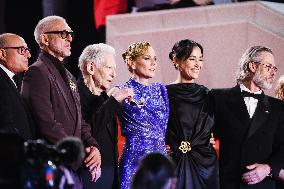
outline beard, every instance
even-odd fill
[[[261,74],[259,69],[257,69],[255,75],[254,75],[252,80],[253,80],[256,85],[262,89],[267,90],[272,88],[272,82],[268,82],[267,77],[268,76],[266,76],[262,74]]]
[[[49,47],[51,51],[58,56],[63,58],[68,57],[71,55],[71,51],[69,50],[65,50],[56,46],[56,45],[51,44],[50,47]]]

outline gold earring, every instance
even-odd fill
[[[179,69],[179,64],[175,63],[174,65],[176,69]]]

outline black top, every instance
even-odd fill
[[[94,95],[89,90],[84,83],[83,79],[79,79],[77,83],[80,96],[82,113],[83,118],[86,122],[90,124],[92,132],[92,136],[96,139],[99,145],[101,156],[102,165],[101,166],[102,174],[97,182],[92,182],[90,178],[90,172],[86,169],[81,171],[82,180],[83,180],[84,189],[105,189],[118,188],[119,185],[118,180],[118,175],[117,171],[118,161],[117,136],[117,130],[118,128],[115,116],[119,109],[119,103],[112,97],[108,97],[107,92],[102,92],[100,96]]]
[[[211,131],[214,124],[214,118],[213,114],[207,87],[193,83],[189,84],[180,84],[173,84],[167,86],[170,104],[170,114],[166,138],[166,143],[170,145],[172,153],[171,155],[176,164],[177,182],[177,189],[193,188],[196,189],[219,189],[219,181],[217,157],[214,149],[210,143],[209,144]]]

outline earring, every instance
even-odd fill
[[[176,69],[179,69],[179,64],[175,63],[174,66]]]

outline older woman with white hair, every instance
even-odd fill
[[[93,136],[97,139],[100,149],[102,161],[101,167],[102,173],[101,177],[96,182],[92,182],[90,173],[87,168],[83,168],[80,173],[82,178],[84,189],[105,189],[118,188],[119,186],[117,166],[118,157],[117,140],[117,124],[115,114],[119,110],[120,104],[125,98],[130,98],[133,93],[131,89],[118,89],[108,94],[106,92],[110,87],[113,80],[116,75],[115,50],[111,46],[101,43],[87,46],[83,51],[79,59],[79,67],[83,76],[77,83],[81,101],[82,115],[86,122],[90,124]]]

